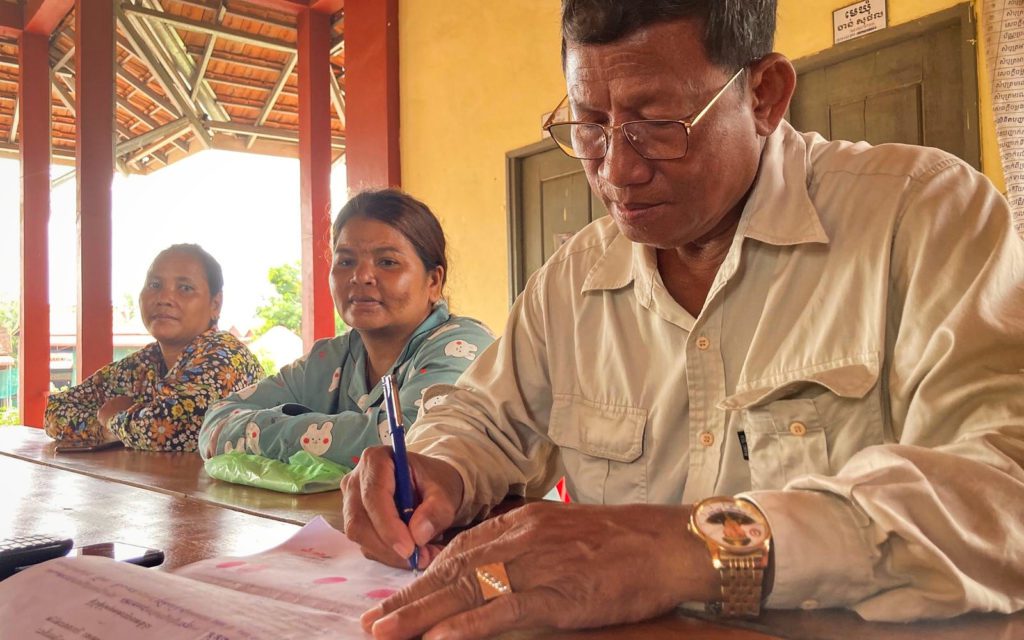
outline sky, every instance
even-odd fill
[[[236,326],[243,331],[261,324],[254,315],[257,307],[275,292],[266,277],[269,267],[300,260],[299,163],[294,159],[207,149],[146,176],[115,174],[113,186],[113,228],[112,301],[115,307],[122,305],[126,295],[136,300],[150,262],[160,250],[174,243],[193,242],[200,244],[221,263],[225,279],[221,329]],[[76,183],[72,178],[51,190],[51,216],[49,233],[50,271],[49,281],[51,316],[69,315],[77,302]],[[20,295],[20,166],[17,160],[0,158],[0,300],[17,300]],[[344,202],[346,187],[344,164],[338,162],[331,174],[332,210],[336,212]],[[66,174],[72,167],[53,165],[50,179]]]

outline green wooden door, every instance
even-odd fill
[[[954,8],[908,25],[887,29],[838,46],[822,54],[795,62],[800,76],[790,111],[790,120],[798,130],[819,132],[828,139],[864,140],[874,144],[893,142],[931,146],[948,151],[979,168],[976,70],[974,61],[973,26],[965,17],[966,7]]]
[[[607,214],[599,199],[592,194],[580,161],[568,157],[552,144],[541,144],[510,154],[510,179],[517,183],[509,186],[519,195],[510,202],[510,235],[513,240],[510,244],[512,285],[511,293],[513,297],[521,291],[526,281],[566,240],[593,220]]]

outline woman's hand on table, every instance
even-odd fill
[[[97,419],[104,429],[104,439],[109,439],[109,437],[116,437],[109,430],[109,423],[111,419],[119,413],[125,411],[135,404],[135,400],[129,396],[115,396],[104,402],[97,412]]]
[[[721,583],[703,543],[686,530],[690,507],[631,505],[614,507],[533,503],[487,521],[457,536],[431,563],[424,576],[362,616],[363,627],[377,638],[412,638],[424,633],[424,638],[483,638],[514,629],[542,627],[580,628],[638,621],[669,611],[684,601],[706,601],[718,598]],[[512,592],[485,602],[476,573],[478,566],[503,562]]]
[[[379,446],[365,449],[355,469],[341,480],[344,531],[349,538],[358,543],[366,557],[397,567],[408,568],[408,559],[416,546],[420,549],[419,566],[425,568],[440,551],[440,546],[429,543],[451,525],[461,504],[463,490],[461,477],[455,469],[445,462],[410,452],[408,456],[418,503],[408,526],[400,519],[394,502],[395,480],[391,447]]]

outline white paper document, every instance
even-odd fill
[[[182,568],[171,574],[95,557],[59,558],[26,570],[0,583],[0,634],[4,638],[43,638],[51,640],[80,640],[146,638],[205,640],[270,640],[294,638],[366,638],[357,621],[362,612],[414,580],[410,572],[387,567],[363,558],[357,546],[320,518],[316,518],[283,544],[252,556],[208,559]]]

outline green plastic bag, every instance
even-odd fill
[[[212,457],[205,462],[204,468],[211,477],[228,482],[262,488],[285,493],[311,493],[338,490],[341,478],[352,469],[304,451],[300,451],[291,456],[288,463],[252,454],[233,452]]]

